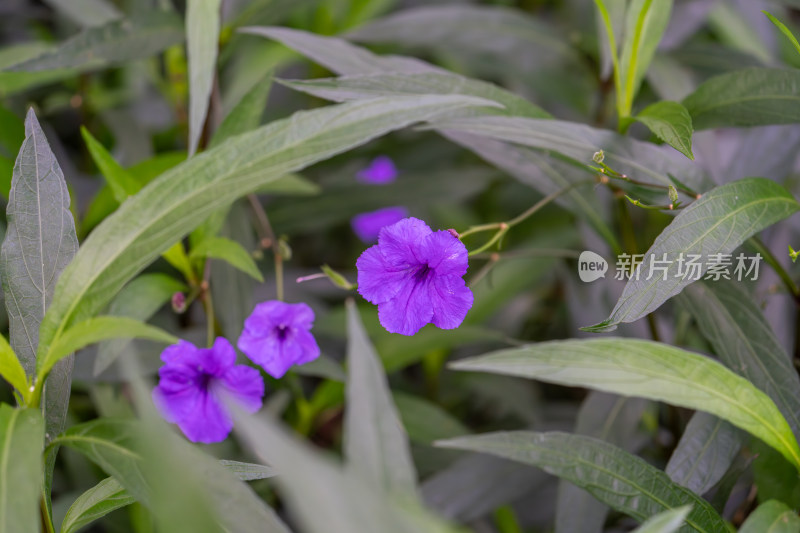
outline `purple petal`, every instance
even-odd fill
[[[198,348],[185,340],[181,340],[175,345],[167,347],[162,353],[161,358],[166,364],[162,369],[169,368],[182,372],[189,376],[195,376],[201,373],[217,376],[222,374],[226,370],[234,365],[236,356],[235,352],[229,341],[221,337],[216,339],[213,348]]]
[[[395,223],[409,216],[408,211],[405,207],[398,207],[385,208],[357,215],[351,219],[351,227],[361,241],[368,243],[372,243],[377,241],[380,230],[384,227]]]
[[[424,238],[431,234],[432,230],[421,220],[411,217],[381,229],[378,239],[378,246],[387,264],[394,270],[400,270],[420,265],[421,261],[416,252]]]
[[[312,309],[304,303],[289,304],[275,299],[257,304],[251,314],[245,321],[245,328],[250,330],[253,335],[267,335],[273,328],[283,325],[300,327],[308,329],[312,326],[315,317]]]
[[[210,443],[220,442],[228,436],[234,424],[231,417],[218,398],[210,391],[196,394],[196,401],[193,415],[177,421],[178,425],[188,439],[193,442]]]
[[[466,285],[462,277],[456,275],[440,276],[436,275],[430,282],[430,301],[433,307],[433,324],[442,329],[453,329],[460,326],[473,303],[474,298],[472,292]]]
[[[215,389],[221,396],[225,395],[245,410],[252,413],[258,411],[261,407],[265,388],[263,378],[257,369],[243,365],[237,365],[228,370],[219,380],[214,383]]]
[[[451,275],[460,277],[466,274],[468,266],[468,252],[464,244],[447,230],[441,230],[428,235],[420,244],[418,254],[435,272],[436,276],[442,276]]]
[[[406,270],[393,270],[385,261],[377,245],[364,251],[356,262],[358,273],[358,292],[367,300],[374,304],[379,304],[386,301],[395,296],[409,279],[410,273]]]
[[[405,283],[402,290],[393,298],[378,305],[380,323],[387,331],[409,336],[414,334],[431,321],[433,314],[433,309],[430,302],[429,287],[429,282],[426,278],[419,280],[412,278],[409,282]]]
[[[386,156],[379,156],[374,159],[367,168],[357,173],[357,180],[363,183],[374,184],[386,184],[394,181],[397,176],[397,170],[392,160]]]

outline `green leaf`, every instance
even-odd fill
[[[778,19],[770,13],[764,10],[762,11],[769,19],[786,37],[791,43],[794,47],[796,51],[800,54],[800,44],[789,28]]]
[[[669,0],[633,0],[628,7],[624,31],[625,39],[620,59],[620,78],[623,85],[623,97],[619,111],[621,117],[628,116],[631,111],[634,99],[644,76],[654,55],[659,42],[669,21],[673,2]]]
[[[0,334],[0,375],[19,392],[22,398],[26,400],[29,395],[29,383],[25,371],[13,350],[4,337]]]
[[[742,447],[745,436],[742,432],[727,422],[705,412],[696,412],[687,425],[681,438],[671,456],[665,470],[672,480],[698,494],[705,494],[723,477]]]
[[[307,80],[279,80],[282,85],[332,101],[340,102],[387,96],[395,96],[417,94],[462,94],[480,97],[495,101],[506,107],[501,110],[491,110],[496,113],[534,118],[551,118],[550,114],[528,101],[493,84],[445,72],[424,72],[409,74],[386,73]]]
[[[441,441],[437,444],[443,447],[487,453],[538,467],[549,473],[567,480],[586,490],[607,505],[642,522],[662,512],[690,505],[694,506],[686,519],[686,525],[682,530],[708,533],[725,531],[725,522],[707,502],[690,491],[674,483],[661,471],[639,458],[603,441],[589,437],[555,432],[542,433],[518,431],[492,433]]]
[[[800,84],[800,71],[793,69],[761,68],[753,67],[742,69],[712,77],[700,85],[694,92],[684,99],[683,104],[690,113],[695,130],[724,127],[753,126],[776,124],[788,124],[800,122],[800,94],[795,90]]]
[[[186,12],[186,31],[188,63],[188,71],[190,84],[189,99],[189,137],[188,150],[190,158],[197,149],[204,127],[209,105],[210,98],[215,77],[220,29],[220,16],[221,0],[188,0]]]
[[[329,533],[333,531],[379,531],[383,533],[406,533],[423,531],[433,533],[454,533],[458,531],[436,518],[414,501],[388,493],[383,486],[376,485],[349,468],[343,468],[289,433],[275,423],[266,419],[239,412],[234,415],[234,429],[250,449],[263,461],[275,466],[280,473],[275,480],[283,500],[304,533]]]
[[[693,315],[701,332],[710,343],[720,360],[734,372],[746,378],[770,397],[787,420],[795,435],[800,437],[800,380],[789,357],[777,339],[763,313],[752,296],[736,281],[721,280],[711,283],[694,283],[678,297],[679,304]]]
[[[620,298],[608,318],[599,324],[581,329],[588,331],[613,331],[619,323],[635,321],[654,311],[670,298],[678,294],[693,281],[685,265],[681,274],[682,264],[679,260],[680,256],[687,260],[692,254],[701,256],[700,277],[705,273],[711,254],[730,254],[747,239],[760,231],[800,210],[800,205],[785,188],[766,178],[748,178],[714,188],[680,212],[655,240],[645,255],[634,276],[627,282]],[[653,270],[655,260],[664,268]]]
[[[259,126],[261,117],[266,106],[272,83],[272,74],[270,73],[256,83],[242,98],[225,118],[214,133],[208,147],[213,148],[230,138],[254,129]]]
[[[487,101],[463,96],[389,97],[345,104],[300,113],[236,137],[217,147],[194,157],[168,171],[126,202],[93,231],[83,244],[75,259],[60,278],[53,303],[41,327],[40,353],[47,353],[51,344],[68,326],[92,316],[108,302],[127,280],[199,224],[214,211],[282,176],[366,142],[384,133],[464,107],[493,104]]]
[[[464,435],[470,432],[460,421],[443,408],[427,400],[410,394],[395,392],[393,396],[400,418],[410,440],[418,444],[430,445],[436,440]]]
[[[177,343],[179,339],[159,328],[144,323],[139,320],[122,316],[100,316],[77,323],[62,334],[47,353],[47,357],[42,361],[38,376],[44,376],[61,359],[71,353],[91,344],[106,340],[118,338],[141,338],[171,344]]]
[[[116,201],[120,203],[124,202],[126,198],[133,195],[140,190],[142,185],[138,182],[120,165],[116,161],[106,149],[91,134],[83,125],[81,128],[81,134],[92,158],[106,180],[111,189]]]
[[[682,526],[691,510],[692,506],[686,506],[667,511],[664,511],[654,516],[649,519],[632,533],[674,533]]]
[[[637,398],[628,398],[596,391],[592,391],[584,400],[579,411],[574,433],[593,437],[620,447],[624,450],[632,453],[636,450],[637,432],[643,413],[650,402]],[[607,517],[608,507],[585,491],[574,485],[565,481],[559,482],[555,524],[555,533],[594,533],[601,530]],[[581,513],[576,513],[574,509],[580,509]]]
[[[546,342],[515,349],[511,349],[452,363],[451,367],[460,370],[481,371],[526,377],[563,385],[585,387],[628,396],[638,396],[711,413],[756,436],[775,449],[800,469],[800,449],[787,422],[770,398],[745,379],[735,374],[719,363],[703,356],[664,344],[648,341],[610,337],[606,338]]]
[[[693,131],[691,117],[686,109],[680,103],[668,101],[661,101],[647,107],[633,118],[645,125],[659,138],[683,154],[690,159],[694,159],[691,148],[691,142]]]
[[[437,94],[461,94],[481,97],[502,103],[507,109],[492,111],[536,118],[550,118],[550,114],[524,99],[493,84],[460,76],[416,59],[396,56],[378,56],[367,50],[343,40],[287,28],[246,28],[245,32],[274,39],[306,56],[336,73],[345,75],[341,78],[303,81],[292,80],[280,82],[296,89],[337,102],[376,97],[382,95]]]
[[[774,533],[796,533],[800,532],[800,517],[798,517],[797,512],[780,502],[774,500],[770,500],[760,505],[748,517],[739,530],[739,533],[761,533],[765,532]]]
[[[221,237],[211,237],[202,241],[190,251],[189,259],[212,258],[219,259],[226,262],[257,280],[263,283],[263,277],[251,255],[242,245],[235,241]]]
[[[0,532],[36,532],[40,530],[41,522],[39,504],[42,493],[41,481],[43,469],[41,451],[44,440],[44,424],[41,413],[38,409],[16,409],[6,404],[0,404]]]
[[[382,487],[388,492],[410,495],[416,494],[416,472],[410,452],[407,435],[400,421],[381,363],[363,327],[354,301],[347,300],[348,348],[347,352],[348,370],[343,446],[348,467],[378,487]]]
[[[38,56],[7,67],[6,71],[20,72],[18,71],[32,72],[52,70],[74,69],[79,72],[97,69],[104,66],[122,63],[127,61],[151,56],[183,40],[183,28],[181,20],[175,13],[167,11],[146,10],[134,19],[114,20],[102,26],[92,27],[65,41],[53,50],[45,52]]]
[[[74,533],[83,527],[113,511],[131,504],[136,501],[115,478],[110,477],[103,480],[79,496],[69,508],[62,522],[60,533]]]
[[[140,275],[126,285],[111,303],[108,310],[108,315],[127,317],[143,321],[147,321],[165,304],[170,301],[172,296],[177,292],[183,292],[188,290],[185,284],[166,274],[158,273]],[[130,343],[129,339],[117,339],[101,343],[98,348],[98,352],[94,367],[94,374],[98,375],[111,365],[120,354],[124,353]]]
[[[692,188],[702,190],[708,179],[698,167],[677,154],[665,152],[652,144],[624,137],[608,130],[598,129],[582,124],[557,120],[548,120],[501,116],[483,116],[479,117],[449,119],[433,122],[432,127],[446,132],[460,132],[555,152],[574,160],[577,164],[586,165],[591,163],[594,153],[603,150],[606,164],[615,170],[630,177],[651,183],[667,185],[674,184],[667,174],[680,176],[682,181]]]
[[[121,17],[120,13],[113,4],[102,0],[45,0],[45,3],[49,5],[75,23],[83,27],[89,27],[101,25]]]

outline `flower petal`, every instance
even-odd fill
[[[474,298],[472,292],[466,285],[462,277],[455,275],[448,276],[435,276],[430,283],[430,300],[433,310],[432,323],[442,329],[453,329],[459,327],[473,304]]]
[[[424,238],[433,232],[422,220],[411,217],[381,229],[378,239],[378,246],[386,262],[392,270],[400,270],[418,266],[422,262],[416,252]]]
[[[393,270],[386,262],[377,245],[369,248],[363,252],[356,262],[358,273],[358,291],[365,299],[374,304],[379,304],[388,300],[396,295],[410,278],[410,273],[406,270]]]
[[[193,442],[212,443],[223,441],[229,434],[233,427],[233,420],[219,399],[210,390],[197,395],[197,400],[193,414],[177,421],[178,425],[188,439]]]
[[[357,215],[351,219],[351,227],[361,241],[367,243],[372,243],[377,241],[380,230],[384,227],[395,223],[409,216],[406,207],[398,206],[396,207],[389,207]]]
[[[377,156],[370,164],[367,168],[357,173],[357,179],[363,183],[374,184],[386,184],[395,180],[397,175],[397,170],[392,160],[386,156]]]
[[[243,365],[238,365],[229,369],[219,380],[215,380],[214,384],[215,392],[221,396],[225,395],[245,410],[252,413],[258,411],[262,405],[262,400],[265,390],[264,380],[257,369]]]
[[[448,231],[441,230],[428,235],[420,244],[417,252],[421,259],[426,262],[431,269],[435,270],[436,276],[452,275],[461,277],[466,274],[468,266],[468,251],[462,242]]]
[[[245,321],[245,328],[249,329],[251,333],[257,336],[262,336],[271,333],[274,328],[281,325],[301,327],[307,329],[312,326],[315,316],[313,311],[306,303],[289,304],[275,299],[257,304],[251,314]]]
[[[414,334],[431,321],[433,314],[433,309],[430,302],[429,287],[429,281],[425,279],[417,280],[412,277],[409,282],[404,284],[402,290],[394,297],[386,302],[380,303],[378,307],[380,323],[387,331],[409,336]]]

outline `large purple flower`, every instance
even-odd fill
[[[369,166],[357,173],[357,179],[364,183],[381,185],[393,182],[396,178],[398,173],[393,161],[388,156],[378,156],[371,162]]]
[[[305,364],[317,358],[320,354],[320,350],[310,330],[314,320],[314,313],[310,307],[304,303],[290,304],[279,301],[267,301],[257,305],[251,315],[245,320],[243,332],[238,341],[238,347],[254,362],[263,367],[266,372],[276,379],[282,377],[291,366]]]
[[[244,365],[235,365],[236,354],[231,344],[225,338],[217,338],[212,348],[206,349],[198,348],[184,340],[165,349],[160,358],[166,363],[159,371],[159,385],[153,390],[153,399],[167,421],[177,424],[189,440],[195,442],[212,443],[224,440],[233,428],[233,421],[224,403],[233,402],[243,409],[252,413],[261,408],[264,391],[264,382],[258,370]]]
[[[358,237],[365,243],[372,243],[376,242],[380,231],[383,227],[393,224],[409,216],[408,211],[405,207],[398,206],[379,209],[375,211],[364,213],[357,215],[351,219],[351,227]]]
[[[462,242],[448,231],[433,232],[424,222],[415,218],[407,218],[381,230],[377,244],[366,250],[357,260],[358,278],[358,290],[363,297],[378,306],[380,322],[389,332],[412,336],[429,322],[443,329],[453,329],[460,325],[473,303],[473,296],[463,279],[468,267],[468,253]]]

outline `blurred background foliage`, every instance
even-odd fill
[[[444,369],[445,361],[523,342],[582,336],[576,328],[603,320],[622,287],[609,278],[602,284],[580,285],[575,274],[575,254],[584,249],[611,251],[568,209],[553,203],[508,235],[499,261],[473,259],[469,273],[477,299],[462,328],[446,332],[429,327],[414,337],[391,336],[379,326],[374,306],[360,306],[362,318],[389,375],[393,395],[410,438],[425,501],[443,515],[482,531],[549,531],[556,520],[558,481],[534,469],[490,457],[431,447],[432,441],[474,432],[527,427],[600,435],[663,468],[692,413],[639,400],[622,405],[603,393],[591,393],[585,404],[595,409],[580,416],[586,393],[511,377],[453,373]],[[78,236],[82,240],[119,205],[80,132],[84,127],[140,185],[187,158],[189,96],[183,22],[185,2],[178,0],[1,0],[0,7],[0,194],[7,201],[14,159],[24,138],[23,116],[27,107],[34,106],[69,185]],[[326,103],[269,79],[309,79],[333,74],[273,40],[236,32],[244,26],[282,25],[324,35],[339,35],[381,53],[415,56],[463,75],[494,82],[542,107],[557,118],[612,129],[616,126],[613,87],[593,3],[588,0],[453,1],[391,0],[224,0],[217,72],[200,146],[208,146],[216,128],[242,98],[269,94],[259,124]],[[293,283],[327,264],[354,281],[356,259],[365,247],[348,226],[352,215],[385,206],[402,205],[434,227],[464,229],[474,224],[509,219],[542,198],[540,168],[525,167],[509,174],[432,131],[403,130],[316,165],[259,198],[274,231],[286,244],[284,267],[287,301],[306,301],[317,311],[316,331],[324,356],[283,381],[268,379],[268,408],[321,447],[337,450],[341,447],[345,334],[344,292],[321,280]],[[759,10],[768,7],[792,29],[798,19],[792,2],[678,0],[636,103],[636,110],[663,99],[680,101],[711,76],[748,66],[800,66],[800,58]],[[708,130],[695,134],[693,150],[699,163],[717,184],[761,174],[795,187],[800,133],[796,127],[770,126],[743,130]],[[236,203],[220,233],[240,243],[256,260],[266,282],[260,283],[219,260],[211,261],[211,288],[222,334],[234,340],[254,304],[276,295],[274,267],[257,210],[245,200]],[[131,412],[131,392],[117,363],[94,375],[104,350],[136,354],[140,373],[151,378],[159,365],[159,348],[142,341],[94,347],[77,358],[69,423]],[[146,272],[168,276],[162,291],[128,304],[162,327],[201,344],[205,320],[199,304],[177,314],[167,300],[185,281],[176,269],[161,259]],[[76,496],[105,476],[84,457],[66,448],[59,457],[54,484],[54,516],[62,516]],[[598,189],[600,215],[618,235],[633,227],[634,246],[643,251],[672,218],[657,211],[633,210],[628,221]],[[767,274],[753,291],[786,351],[796,353],[791,305],[786,295],[774,295],[775,277]],[[674,319],[661,317],[656,325],[663,339],[704,352],[712,351],[686,310],[674,305]],[[107,516],[89,531],[152,531],[148,510],[137,504]],[[116,32],[96,57],[77,54],[72,62],[40,55],[79,34],[103,42],[103,31]],[[354,178],[377,155],[390,155],[400,171],[396,183],[368,188]],[[742,521],[753,502],[750,480],[744,477],[725,506],[726,518]],[[800,504],[800,484],[784,477],[759,483],[759,496],[780,485],[772,494],[795,508]],[[237,443],[232,439],[205,449],[218,457],[240,457]],[[619,328],[623,335],[649,338],[648,326],[642,321]],[[767,242],[783,243],[798,230],[792,225],[768,233]],[[627,531],[632,521],[614,513],[608,519],[609,531]],[[277,503],[268,479],[251,484],[268,502]],[[38,71],[7,70],[34,57],[43,63]],[[658,142],[642,125],[633,125],[630,135]],[[613,427],[593,427],[617,408]],[[11,391],[0,383],[0,398],[13,403]]]

